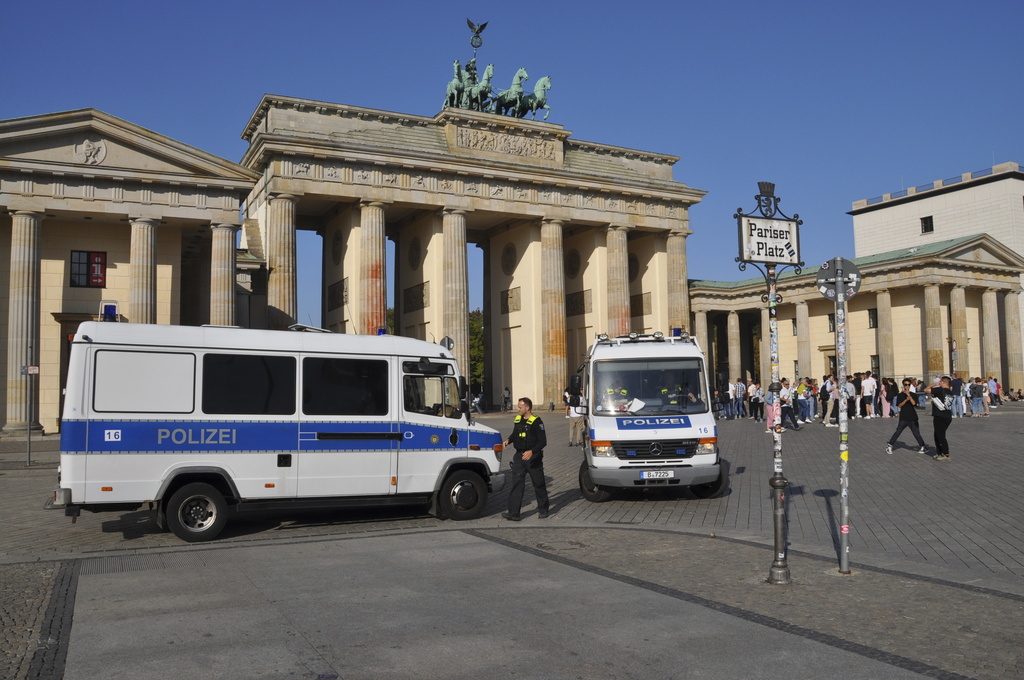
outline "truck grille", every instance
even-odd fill
[[[680,439],[673,440],[613,442],[613,449],[617,457],[624,460],[677,460],[691,457],[695,454],[699,439]]]

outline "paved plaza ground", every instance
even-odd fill
[[[907,434],[892,456],[883,451],[895,420],[857,420],[850,423],[851,575],[838,574],[839,431],[812,424],[783,436],[792,585],[765,584],[772,558],[771,437],[751,420],[719,421],[720,445],[730,468],[730,492],[709,501],[666,491],[631,492],[614,501],[595,505],[580,498],[576,477],[582,454],[566,445],[568,425],[560,413],[542,412],[551,441],[544,458],[553,512],[548,520],[537,519],[529,490],[521,524],[500,520],[506,493],[494,494],[483,519],[458,524],[408,510],[310,512],[234,519],[215,542],[191,546],[158,529],[150,512],[83,514],[76,525],[42,505],[56,477],[56,437],[32,441],[33,467],[25,467],[26,441],[0,441],[0,595],[4,650],[0,673],[3,678],[656,678],[1012,678],[1024,675],[1024,512],[1021,443],[1024,438],[1024,406],[1010,403],[986,419],[956,419],[950,430],[951,462],[918,453]],[[479,420],[507,432],[511,416],[490,413]],[[932,444],[930,416],[921,416],[925,440]]]

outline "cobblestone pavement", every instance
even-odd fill
[[[933,677],[1017,678],[1022,670],[1024,595],[1024,506],[1021,456],[1014,446],[1024,432],[1024,407],[1012,404],[994,411],[991,419],[955,419],[950,431],[952,462],[939,462],[907,445],[886,456],[883,445],[895,427],[894,419],[853,420],[850,427],[851,576],[838,575],[838,431],[814,423],[784,435],[784,449],[792,586],[764,585],[771,560],[772,520],[767,481],[771,473],[771,440],[761,424],[748,420],[718,422],[723,457],[730,463],[730,490],[720,499],[699,500],[684,492],[631,492],[616,501],[596,505],[581,499],[576,482],[581,453],[564,445],[568,426],[560,414],[543,412],[551,443],[544,458],[554,516],[542,524],[534,517],[528,490],[522,525],[510,526],[498,518],[506,495],[493,496],[483,519],[462,523],[445,522],[409,510],[308,512],[233,520],[217,542],[192,547],[158,530],[150,512],[83,514],[76,525],[42,505],[56,475],[56,437],[33,440],[33,468],[25,468],[25,441],[0,441],[0,587],[4,653],[0,678],[57,677],[72,621],[75,584],[80,569],[99,560],[151,560],[258,544],[318,540],[347,540],[406,532],[463,531],[643,588],[689,601]],[[508,415],[481,416],[481,422],[508,430]],[[921,430],[931,444],[931,419],[924,415]]]

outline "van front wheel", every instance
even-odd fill
[[[208,484],[196,482],[187,484],[176,491],[167,503],[166,512],[166,522],[169,529],[179,538],[187,542],[199,542],[211,540],[220,533],[226,522],[226,503],[222,494],[214,487]]]
[[[613,498],[616,494],[616,490],[600,486],[594,483],[589,472],[589,467],[585,459],[581,465],[579,472],[579,486],[582,494],[585,499],[591,502],[599,503],[607,501]]]
[[[467,470],[459,470],[448,476],[440,488],[438,501],[443,516],[456,520],[466,520],[478,518],[483,513],[487,500],[488,490],[485,482],[477,473]]]

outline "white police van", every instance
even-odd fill
[[[158,523],[188,542],[211,540],[222,530],[229,510],[321,507],[335,505],[430,504],[436,513],[454,519],[472,519],[482,514],[490,491],[500,491],[501,434],[472,421],[465,400],[467,389],[453,355],[438,345],[403,337],[346,335],[330,333],[88,322],[81,324],[72,344],[61,430],[61,461],[52,503],[74,518],[82,511],[131,510],[146,506],[156,509]]]
[[[591,502],[607,501],[623,488],[687,488],[699,498],[715,497],[725,492],[728,484],[727,468],[719,459],[717,427],[713,414],[703,354],[694,339],[684,334],[676,337],[632,333],[614,338],[601,334],[590,348],[579,375],[573,376],[572,388],[584,390],[588,437],[584,460],[579,471],[579,486],[584,497]]]

